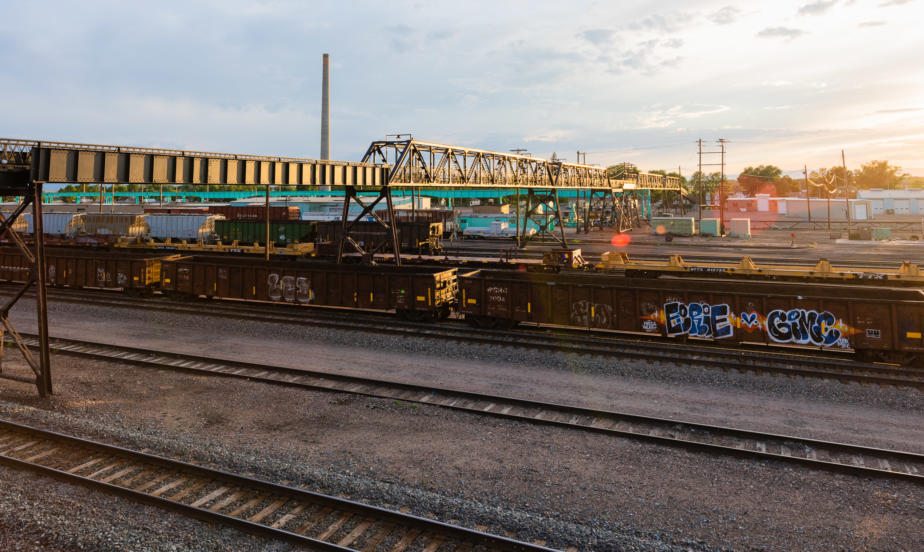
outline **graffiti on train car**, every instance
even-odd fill
[[[733,315],[731,315],[729,305],[724,303],[711,305],[707,303],[696,302],[692,303],[671,302],[664,305],[665,328],[668,336],[674,336],[687,335],[699,337],[720,339],[731,337],[733,332]]]
[[[766,331],[770,338],[776,342],[783,343],[810,344],[825,347],[837,344],[843,335],[835,315],[827,311],[821,311],[794,308],[787,310],[777,309],[770,312],[766,319]]]
[[[593,303],[588,300],[580,300],[573,303],[570,315],[570,322],[574,325],[598,328],[607,328],[611,325],[613,318],[611,305],[602,303]]]
[[[670,337],[685,336],[718,339],[733,337],[735,329],[763,331],[773,342],[832,347],[849,348],[849,336],[859,332],[830,312],[798,308],[773,310],[766,317],[755,311],[734,314],[727,303],[712,304],[701,302],[685,303],[681,301],[670,301],[650,314],[643,316],[642,329],[649,332],[656,332],[663,326],[665,334]]]
[[[305,277],[297,277],[289,275],[280,277],[277,273],[269,273],[267,279],[268,291],[267,296],[274,301],[279,301],[283,300],[287,302],[309,303],[312,302],[315,296],[313,291],[310,287],[310,280]]]

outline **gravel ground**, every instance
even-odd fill
[[[0,550],[11,552],[131,551],[135,552],[216,551],[284,552],[309,549],[279,543],[219,526],[209,528],[195,520],[124,500],[114,496],[27,472],[16,471],[0,465]]]
[[[259,383],[197,376],[54,356],[56,395],[43,402],[26,385],[14,384],[0,386],[0,416],[260,477],[470,526],[559,547],[572,546],[584,550],[919,550],[924,544],[924,493],[918,486],[812,471],[782,463],[748,462],[558,428],[543,427],[387,400],[293,389]],[[273,549],[254,539],[70,487],[34,485],[39,479],[28,475],[0,489],[0,502],[21,506],[2,508],[0,533],[11,542],[21,538],[25,550],[124,550]],[[81,508],[97,513],[90,522],[73,525],[73,512]],[[0,472],[4,480],[16,479],[14,472]]]
[[[272,364],[484,392],[705,423],[924,453],[924,404],[920,391],[854,385],[711,370],[706,367],[525,351],[518,348],[463,344],[424,338],[409,338],[290,325],[248,322],[202,316],[174,317],[167,313],[137,309],[112,309],[64,303],[50,305],[51,335],[148,347]],[[25,332],[33,323],[20,309],[12,318]]]

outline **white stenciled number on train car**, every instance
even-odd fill
[[[310,288],[310,280],[305,277],[298,277],[295,282],[296,292],[296,301],[302,303],[310,303],[314,298],[314,294]]]
[[[270,299],[276,301],[280,300],[282,297],[282,290],[280,284],[280,279],[278,274],[274,273],[270,273],[267,278],[268,290],[267,294]]]
[[[283,299],[290,302],[295,301],[296,293],[295,276],[285,276],[281,278],[282,291]]]

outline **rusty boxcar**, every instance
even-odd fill
[[[64,247],[45,247],[48,285],[57,286],[105,288],[119,288],[128,290],[149,291],[159,287],[161,278],[160,272],[162,260],[173,256],[162,252],[142,252],[110,251],[81,247],[68,248]],[[29,278],[30,265],[17,247],[2,247],[0,251],[0,280],[11,281],[25,281]]]
[[[859,286],[788,282],[765,282],[700,279],[639,279],[603,274],[553,274],[507,271],[481,270],[460,275],[460,312],[481,326],[514,325],[522,322],[659,335],[666,338],[697,339],[726,342],[854,350],[865,358],[909,363],[924,360],[924,290],[904,288],[873,288]]]
[[[164,263],[161,287],[167,293],[246,300],[265,301],[377,310],[394,310],[411,318],[446,317],[455,306],[457,294],[457,276],[455,268],[408,266],[368,266],[311,262],[268,261],[214,256],[189,256],[174,258]]]

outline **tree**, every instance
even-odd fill
[[[901,167],[891,165],[886,161],[873,161],[862,166],[855,176],[857,188],[862,189],[879,188],[892,189],[898,186],[905,175],[899,173]]]
[[[757,167],[746,167],[738,177],[738,181],[744,193],[750,196],[754,196],[758,193],[768,193],[771,195],[782,195],[778,188],[773,185],[781,179],[782,170],[774,165],[760,165]]]
[[[787,175],[782,177],[774,183],[776,193],[772,195],[780,197],[787,196],[794,193],[797,193],[802,190],[803,184],[801,180],[796,181]]]

